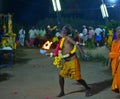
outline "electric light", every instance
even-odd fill
[[[109,17],[106,5],[103,3],[103,5],[102,3],[100,7],[103,18]]]
[[[60,0],[52,0],[53,7],[54,11],[61,11],[61,9]]]

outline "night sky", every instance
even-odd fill
[[[14,19],[19,23],[32,25],[36,24],[41,20],[43,20],[48,17],[51,17],[52,14],[56,12],[53,11],[52,1],[51,3],[52,0],[0,0],[0,12],[6,14],[9,12],[9,13],[13,14]],[[61,5],[62,9],[61,14],[65,16],[73,14],[73,15],[77,15],[81,17],[82,18],[87,18],[91,20],[98,20],[102,19],[102,16],[100,10],[100,5],[102,0],[59,0],[61,1]],[[109,9],[112,18],[113,15],[115,19],[115,15],[118,16],[118,9],[117,10],[109,8],[108,11]],[[110,1],[113,1],[111,0],[104,0],[104,1],[108,6],[110,5]],[[114,4],[120,4],[120,0],[114,0],[116,1],[112,2]],[[113,12],[110,11],[114,10],[113,11]],[[120,16],[120,14],[119,16],[118,19]],[[114,15],[113,13],[114,11]],[[120,9],[120,6],[119,7]]]
[[[40,20],[43,20],[49,13],[49,0],[0,0],[2,3],[0,3],[2,6],[0,9],[0,12],[3,13],[7,14],[8,12],[12,14],[13,14],[14,19],[19,23],[32,24],[38,24],[36,23]]]

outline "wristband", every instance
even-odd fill
[[[80,42],[76,42],[75,45],[78,45],[79,43]]]
[[[60,49],[58,52],[58,56],[61,57],[62,57],[62,53]]]
[[[50,53],[50,57],[53,57],[53,53]]]
[[[66,54],[61,56],[63,57],[61,58],[66,58],[70,56],[70,54]]]

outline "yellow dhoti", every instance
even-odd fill
[[[78,59],[76,57],[75,59],[68,61],[66,61],[63,65],[63,67],[59,73],[59,75],[60,75],[65,78],[69,78],[77,80],[80,80],[81,79],[80,68],[80,64]]]

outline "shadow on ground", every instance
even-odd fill
[[[85,92],[85,89],[81,89],[79,90],[71,91],[71,92],[64,94],[67,95],[76,93]]]
[[[12,77],[14,76],[8,73],[0,73],[0,82],[4,81],[9,80],[10,77]]]
[[[111,87],[112,81],[112,79],[107,80],[105,81],[92,84],[91,83],[92,88],[92,92],[93,96],[95,94],[97,94],[102,91],[109,87]]]
[[[90,84],[91,88],[91,91],[92,95],[98,94],[99,93],[107,88],[111,86],[112,82],[112,79],[108,79],[110,80],[104,80],[106,81],[96,83]],[[85,89],[82,89],[78,90],[72,91],[66,94],[66,95],[80,92],[85,92]],[[75,84],[80,85],[80,84],[76,82]],[[120,97],[119,95],[118,97]]]

